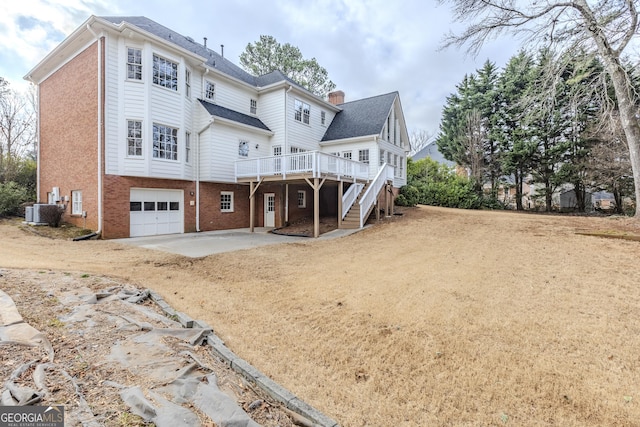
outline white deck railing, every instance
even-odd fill
[[[337,179],[356,180],[367,180],[369,176],[369,164],[359,162],[333,155],[316,151],[265,157],[253,159],[239,160],[235,162],[235,173],[236,179],[243,178],[251,178],[260,179],[264,177],[281,177],[284,181],[288,175],[306,174],[313,178],[332,176]]]
[[[385,163],[379,170],[375,177],[371,182],[367,190],[363,195],[359,202],[360,206],[360,228],[364,227],[365,215],[368,214],[371,207],[376,201],[379,193],[386,181],[393,181],[394,177],[394,168],[391,166]]]
[[[342,198],[342,219],[344,219],[346,215],[353,205],[357,199],[364,185],[359,183],[353,183],[344,194]]]

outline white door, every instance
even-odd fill
[[[183,190],[150,189],[130,189],[130,237],[164,234],[184,233],[184,227]]]
[[[275,227],[275,193],[264,193],[264,205],[265,203],[264,210],[265,208],[264,217],[264,227]]]

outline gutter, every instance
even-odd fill
[[[103,226],[103,202],[102,198],[103,188],[102,159],[102,147],[103,143],[102,136],[102,118],[103,110],[102,87],[103,83],[102,78],[102,70],[103,66],[102,61],[102,44],[99,36],[95,33],[91,27],[91,23],[87,23],[86,27],[89,32],[95,37],[98,44],[98,121],[98,136],[97,168],[98,178],[97,198],[98,210],[98,230],[94,233],[101,234]]]
[[[210,117],[208,124],[203,127],[198,133],[198,138],[196,148],[196,154],[195,158],[196,164],[195,172],[196,176],[196,232],[200,232],[200,175],[200,154],[201,134],[207,130],[213,125],[214,121],[213,117]]]

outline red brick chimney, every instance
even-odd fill
[[[335,105],[344,104],[345,94],[343,91],[339,90],[338,91],[330,92],[328,95],[328,102],[334,105]]]

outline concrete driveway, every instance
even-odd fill
[[[237,229],[195,233],[190,233],[116,239],[111,241],[125,244],[172,253],[194,258],[201,257],[217,253],[228,252],[261,246],[302,241],[309,241],[315,239],[308,237],[287,236],[270,233],[270,228],[258,228],[252,233],[247,229]],[[322,235],[317,239],[333,239],[351,234],[360,230],[337,229]]]

